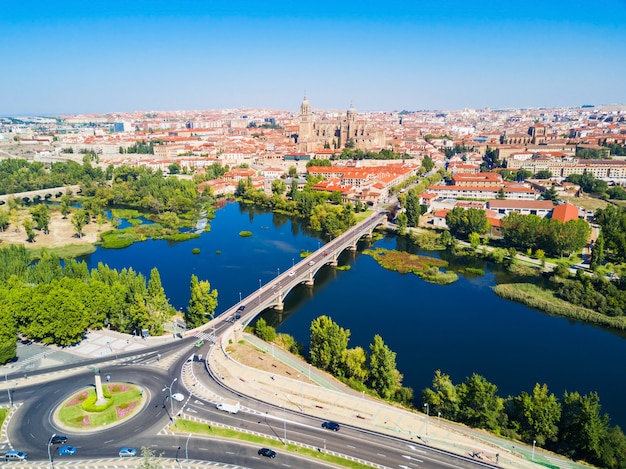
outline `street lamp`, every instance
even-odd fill
[[[284,404],[279,404],[280,407],[282,407],[283,411],[284,440],[283,442],[286,447],[287,439],[286,420],[286,409]],[[275,396],[278,397],[278,393],[276,393]],[[287,395],[287,400],[289,400],[289,398]]]
[[[242,300],[242,294],[243,293],[239,292],[239,302],[243,301]]]
[[[426,420],[426,435],[428,435],[428,431],[429,415],[429,404],[425,402],[424,407],[426,407],[426,415],[427,413]]]
[[[277,268],[277,276],[280,276],[280,270],[281,269]]]
[[[49,461],[52,467],[54,467],[51,453],[50,448],[53,439],[56,435],[56,433],[53,433],[50,438],[47,445]]]
[[[293,257],[292,259],[292,270],[293,270],[295,266],[295,261]]]
[[[168,397],[170,401],[170,420],[173,421],[173,406],[172,391],[172,387],[177,380],[177,376],[176,378],[174,378],[170,385],[171,386],[165,386],[162,390],[162,392],[166,390],[168,390]]]
[[[438,425],[440,424],[440,420],[441,412],[438,412],[438,416],[437,414],[438,417],[437,421]]]
[[[535,450],[536,440],[533,440],[532,455],[532,456],[531,460],[534,461],[535,454]]]

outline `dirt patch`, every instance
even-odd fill
[[[71,222],[71,213],[65,220],[59,211],[51,211],[51,219],[49,225],[49,233],[45,234],[41,231],[35,230],[36,236],[33,242],[28,242],[25,230],[22,226],[23,220],[30,215],[28,210],[20,210],[16,223],[12,223],[5,232],[0,232],[0,246],[2,243],[15,244],[22,244],[29,248],[37,248],[58,247],[73,244],[92,244],[98,242],[100,232],[111,229],[112,225],[108,222],[99,227],[98,224],[92,221],[83,228],[83,235],[81,238],[77,237],[74,227]]]
[[[248,342],[244,342],[229,344],[227,350],[231,358],[244,365],[278,375],[285,376],[311,384],[318,384],[313,381],[309,380],[308,377],[279,360],[275,359],[271,354],[260,350]]]

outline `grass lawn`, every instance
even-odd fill
[[[75,394],[64,402],[59,409],[57,416],[62,423],[67,426],[79,429],[94,428],[106,426],[129,417],[141,408],[141,400],[143,397],[139,388],[135,386],[123,383],[112,383],[103,386],[106,395],[107,390],[114,402],[111,406],[100,412],[89,412],[84,410],[82,406],[83,402],[89,397],[95,395],[95,389],[91,388],[87,389]]]
[[[0,428],[2,428],[2,426],[7,415],[8,415],[9,409],[7,408],[0,408]],[[2,436],[1,433],[0,436]]]
[[[265,437],[246,433],[235,430],[209,425],[203,423],[181,419],[176,419],[171,428],[172,430],[186,434],[191,433],[233,439],[258,444],[259,447],[269,447],[275,449],[279,457],[281,451],[284,452],[296,453],[306,457],[324,461],[338,466],[357,469],[372,468],[370,466],[353,461],[337,456],[325,453],[320,447],[320,451],[293,444],[284,445],[275,439]]]

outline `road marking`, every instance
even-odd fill
[[[385,457],[386,459],[387,456],[385,454],[377,453],[378,456]]]
[[[426,454],[426,451],[423,450],[412,445],[407,445],[411,450],[424,454]]]
[[[403,455],[401,456],[409,460],[414,461],[422,462],[424,461],[419,459],[408,455]]]
[[[346,447],[353,449],[355,449],[355,446],[350,445],[346,445]]]

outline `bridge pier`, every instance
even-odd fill
[[[276,300],[276,304],[273,307],[273,309],[279,311],[283,311],[284,307],[282,292],[280,289],[277,294]]]
[[[313,286],[314,284],[314,278],[313,273],[311,268],[309,271],[309,273],[307,278],[303,283],[308,286]]]

